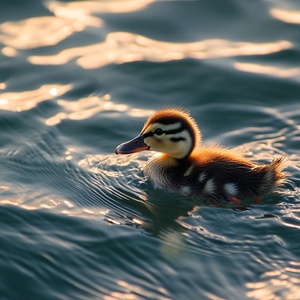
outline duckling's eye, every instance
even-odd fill
[[[163,134],[164,134],[164,132],[161,128],[157,128],[154,132],[154,134],[159,136]]]

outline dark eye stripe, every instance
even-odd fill
[[[173,142],[185,141],[186,139],[182,137],[174,137],[169,139]]]
[[[166,135],[167,134],[175,134],[183,131],[182,127],[179,127],[181,128],[166,131],[164,131]]]
[[[163,131],[163,133],[167,134],[165,135],[171,134],[175,134],[183,131],[183,129],[182,128],[178,128],[178,129],[169,130],[167,131]],[[144,138],[150,137],[157,133],[158,132],[148,132],[144,134]],[[172,139],[176,139],[178,138],[174,138]]]
[[[144,134],[144,138],[150,137],[154,135],[154,132],[148,132]]]

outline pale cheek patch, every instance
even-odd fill
[[[203,193],[207,194],[211,194],[213,193],[215,189],[215,185],[214,180],[213,178],[209,179],[208,179],[204,187],[203,192]]]
[[[161,149],[160,151],[165,153],[171,156],[171,157],[182,158],[186,156],[191,150],[192,146],[192,141],[190,136],[187,131],[182,131],[182,132],[175,134],[170,134],[163,136],[161,136],[162,146],[161,144]],[[169,139],[174,138],[176,139],[179,138],[182,140],[175,142]]]
[[[169,137],[177,139],[175,138],[182,138],[184,140],[188,140],[189,142],[190,138],[190,135],[187,130],[183,130],[177,133],[169,134],[168,135]]]
[[[238,190],[237,186],[233,183],[228,183],[224,185],[224,190],[226,193],[227,194],[231,196],[237,196],[238,192]]]

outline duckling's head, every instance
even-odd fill
[[[157,112],[147,120],[140,134],[135,138],[118,146],[115,151],[116,154],[125,154],[137,152],[145,150],[150,150],[164,153],[169,156],[178,159],[182,159],[188,157],[193,150],[200,142],[201,138],[201,134],[196,122],[190,115],[189,113],[181,108],[166,108]]]

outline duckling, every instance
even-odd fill
[[[201,146],[201,133],[195,120],[190,116],[189,112],[181,108],[172,107],[159,110],[147,120],[140,134],[135,138],[118,146],[115,151],[116,154],[127,154],[145,150],[160,151],[160,155],[153,156],[144,167],[144,174],[152,179],[155,185],[167,190],[195,198],[204,199],[208,201],[240,203],[243,198],[253,198],[257,200],[273,192],[282,182],[286,175],[282,172],[284,157],[277,158],[268,164],[255,164],[236,151],[218,145],[206,146]]]

